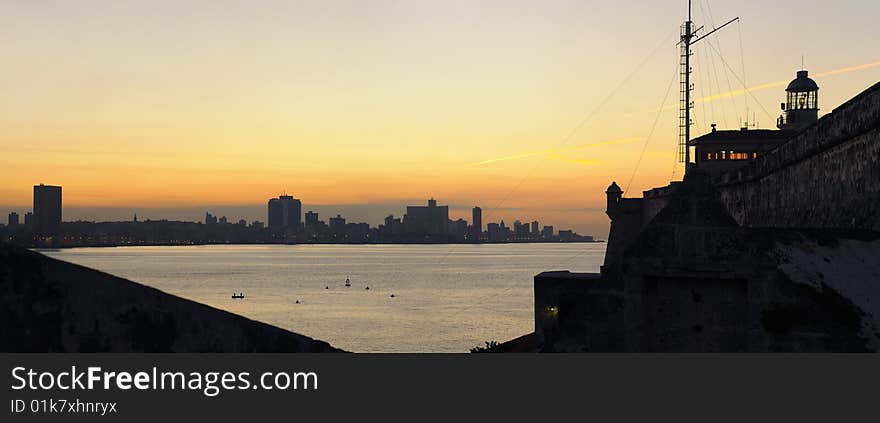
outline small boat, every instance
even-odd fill
[[[348,278],[346,278],[344,286],[349,287],[351,286],[350,279]]]
[[[325,290],[329,290],[329,286],[325,286]]]
[[[367,286],[366,285],[365,290],[370,290],[370,288],[371,287]]]
[[[300,302],[301,301],[297,300],[296,299],[295,304],[300,304]]]
[[[230,297],[233,299],[244,299],[245,297],[243,293],[235,294],[234,292],[233,295]]]
[[[391,298],[395,298],[395,294],[391,294],[390,297]]]

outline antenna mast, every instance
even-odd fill
[[[690,97],[691,90],[693,89],[690,82],[690,75],[691,71],[690,60],[691,53],[690,46],[694,35],[693,24],[691,17],[691,0],[688,0],[688,18],[681,28],[680,43],[681,47],[680,62],[680,104],[679,127],[679,162],[685,163],[685,172],[690,161],[688,144],[690,139],[690,111],[693,106]]]
[[[679,162],[685,163],[685,174],[690,163],[690,151],[689,147],[691,119],[690,114],[693,104],[691,97],[691,92],[694,88],[690,81],[690,75],[692,71],[690,61],[692,45],[733,22],[738,21],[739,17],[733,19],[705,34],[698,37],[697,33],[704,27],[695,28],[692,19],[692,13],[691,0],[688,0],[688,18],[681,28],[681,35],[679,43],[681,47],[680,62],[680,105],[679,128]]]

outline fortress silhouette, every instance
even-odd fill
[[[545,352],[757,352],[768,351],[849,352],[880,351],[880,120],[880,82],[818,119],[818,85],[802,70],[786,89],[785,115],[778,120],[779,130],[716,130],[690,141],[696,161],[687,165],[684,180],[643,192],[642,198],[626,198],[616,182],[605,191],[611,226],[605,259],[600,273],[545,272],[535,277],[535,349]]]

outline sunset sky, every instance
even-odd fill
[[[453,218],[468,217],[472,205],[482,206],[486,221],[534,220],[604,237],[609,223],[604,210],[604,191],[613,179],[633,197],[654,186],[665,185],[673,175],[677,133],[677,71],[679,26],[686,16],[686,1],[331,1],[4,1],[0,5],[0,152],[0,223],[9,211],[28,212],[34,183],[63,185],[65,219],[127,219],[136,211],[141,218],[198,219],[208,210],[236,219],[265,220],[265,200],[285,191],[303,200],[304,207],[376,224],[388,213],[403,214],[403,207],[433,197],[453,208]],[[695,98],[711,97],[696,104],[694,134],[705,133],[713,121],[722,129],[739,127],[747,112],[764,128],[774,127],[786,85],[803,63],[819,85],[822,114],[880,80],[880,28],[876,0],[769,2],[762,0],[694,2],[694,21],[710,28],[738,15],[742,19],[699,44],[694,54]],[[743,95],[743,82],[754,89]],[[634,176],[642,147],[645,153]]]

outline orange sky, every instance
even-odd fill
[[[676,71],[675,37],[685,10],[673,3],[556,1],[396,2],[292,2],[249,4],[233,2],[162,2],[146,4],[62,2],[7,2],[0,11],[4,88],[0,117],[0,211],[28,208],[33,185],[40,182],[64,186],[65,219],[87,217],[89,208],[149,209],[154,218],[185,218],[163,209],[255,205],[285,190],[311,205],[400,205],[432,196],[463,210],[477,204],[496,218],[533,220],[605,236],[608,220],[602,213],[604,189],[613,179],[633,193],[669,182],[674,166],[677,84],[662,102]],[[737,15],[743,18],[695,51],[695,98],[709,98],[694,109],[695,133],[705,132],[713,121],[723,128],[738,126],[748,110],[763,128],[773,126],[785,83],[799,69],[802,55],[821,88],[819,101],[824,113],[880,79],[877,51],[863,42],[840,47],[828,34],[846,30],[850,39],[877,39],[880,34],[868,16],[845,12],[865,7],[863,0],[810,5],[793,17],[787,7],[751,1],[695,2],[695,21],[710,26]],[[638,73],[618,90],[613,90],[643,61]],[[739,78],[757,90],[744,96]],[[635,164],[647,139],[644,156],[635,175]],[[351,218],[377,219],[384,211]],[[266,219],[257,211],[240,217]],[[779,37],[794,31],[801,37]]]

